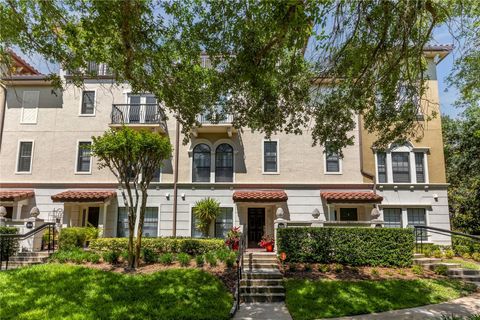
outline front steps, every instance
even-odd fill
[[[20,252],[15,255],[10,257],[8,263],[8,269],[14,269],[22,267],[45,263],[48,258],[51,255],[47,252],[41,251],[43,252]],[[6,262],[2,260],[2,270],[5,270],[6,266]]]
[[[240,282],[240,291],[243,302],[277,302],[284,301],[285,297],[285,290],[283,286],[283,276],[279,270],[277,258],[275,253],[257,252],[245,252],[243,260],[242,278]]]
[[[453,279],[463,280],[462,281],[474,283],[478,286],[480,286],[480,270],[474,270],[462,268],[460,264],[454,263],[447,263],[443,262],[438,258],[427,258],[421,254],[415,254],[414,260],[414,264],[420,265],[426,269],[430,270],[434,270],[436,266],[441,265],[445,265],[448,269],[448,276]]]

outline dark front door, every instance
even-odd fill
[[[247,224],[248,232],[248,248],[254,248],[259,247],[258,243],[260,242],[264,233],[265,221],[265,208],[248,208],[248,226]]]
[[[99,214],[100,208],[98,207],[89,207],[88,210],[88,226],[91,226],[98,227],[99,221]]]

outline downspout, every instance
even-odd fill
[[[375,175],[371,173],[364,170],[363,151],[363,124],[361,115],[360,114],[358,118],[359,128],[359,145],[360,165],[360,170],[362,175],[370,179],[372,179],[373,183],[373,193],[377,194],[376,193],[376,180]]]
[[[2,97],[3,101],[0,101],[0,152],[1,150],[3,137],[4,125],[6,108],[7,94],[7,90],[6,86],[2,83],[0,83],[0,87],[2,88],[3,93]]]
[[[180,141],[179,143],[180,133],[180,124],[177,117],[176,122],[176,129],[175,144],[174,167],[173,198],[173,218],[172,216],[173,222],[172,230],[173,232],[173,237],[176,237],[177,221],[177,207],[178,185],[177,187],[178,179],[179,157],[179,147]]]

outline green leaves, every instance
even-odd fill
[[[203,199],[196,202],[193,210],[194,216],[198,219],[197,224],[197,228],[202,232],[205,237],[208,237],[210,227],[212,223],[221,212],[220,203],[216,200],[210,197]]]

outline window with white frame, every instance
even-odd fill
[[[413,148],[410,144],[400,146],[396,146],[389,150],[376,152],[376,161],[377,183],[428,183],[427,152],[428,150],[424,148]]]
[[[392,170],[393,182],[406,183],[410,182],[410,171],[409,152],[391,152],[392,162]]]
[[[83,91],[82,96],[81,115],[94,115],[95,113],[95,91]]]
[[[145,214],[143,230],[142,235],[145,237],[158,237],[158,207],[145,207]],[[129,237],[129,231],[128,212],[125,207],[118,207],[117,232],[117,237]]]
[[[22,173],[30,173],[32,168],[33,145],[33,141],[20,141],[19,146],[18,154],[17,167],[17,172]]]
[[[341,170],[340,163],[341,160],[338,151],[334,149],[331,145],[332,144],[327,143],[325,146],[325,172],[328,173],[340,173]]]
[[[226,238],[228,231],[232,228],[233,224],[233,208],[231,207],[223,207],[221,208],[221,212],[217,217],[215,223],[215,237],[218,238],[222,238],[222,239]]]
[[[211,151],[210,147],[206,144],[201,143],[195,146],[193,150],[192,171],[192,182],[210,182],[211,157]]]
[[[424,157],[424,153],[422,152],[415,152],[415,163],[416,179],[417,183],[424,183],[425,181],[425,172]]]
[[[216,149],[215,154],[215,182],[233,182],[234,161],[233,160],[233,147],[226,143],[224,143],[219,145]]]
[[[402,226],[402,209],[400,208],[385,208],[383,209],[384,221],[384,226],[387,228],[401,228]]]
[[[39,103],[39,91],[24,91],[23,94],[22,104],[21,119],[21,124],[36,124],[37,122],[38,111]]]
[[[408,226],[412,227],[417,226],[425,226],[427,225],[426,216],[426,212],[425,208],[408,208],[407,211]],[[421,229],[422,231],[418,233],[419,237],[423,238],[421,239],[426,241],[427,237],[427,233],[425,229]]]
[[[387,174],[386,157],[386,153],[384,152],[378,152],[377,155],[377,162],[378,182],[381,183],[386,183],[387,181]]]
[[[117,237],[128,237],[129,235],[129,230],[128,213],[125,207],[118,207],[117,229]]]
[[[80,141],[78,144],[77,156],[76,171],[76,172],[81,173],[90,173],[91,171],[91,142],[89,141]]]
[[[263,143],[263,172],[266,173],[278,173],[278,141],[266,140]]]

